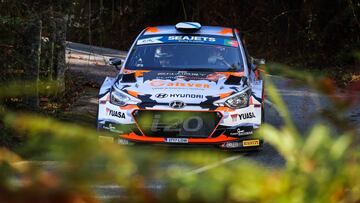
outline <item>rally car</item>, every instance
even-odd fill
[[[124,62],[119,59],[111,59],[111,63],[119,68],[119,73],[115,78],[107,77],[100,88],[97,124],[98,130],[106,130],[115,134],[115,141],[122,144],[147,143],[160,143],[170,145],[211,145],[230,150],[259,149],[262,145],[262,140],[253,136],[254,130],[260,127],[264,119],[264,85],[258,70],[259,60],[254,60],[247,52],[237,30],[232,28],[212,26],[203,26],[195,22],[182,22],[172,26],[166,26],[148,27],[141,32],[132,45]]]

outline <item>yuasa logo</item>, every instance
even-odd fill
[[[239,114],[239,119],[241,120],[255,118],[255,114],[252,112],[249,113]]]
[[[113,110],[107,108],[106,111],[107,112],[109,116],[117,117],[120,118],[125,119],[125,113]]]

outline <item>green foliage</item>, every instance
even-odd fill
[[[280,168],[268,168],[237,154],[229,154],[215,151],[195,150],[180,151],[146,147],[123,147],[111,142],[107,143],[98,142],[98,136],[113,139],[112,135],[102,133],[80,126],[33,114],[13,111],[0,106],[0,202],[97,202],[92,186],[102,184],[117,184],[123,186],[127,202],[360,202],[360,151],[356,137],[357,133],[345,118],[340,116],[328,117],[329,123],[316,124],[307,135],[300,134],[295,127],[284,102],[274,87],[267,81],[269,94],[284,120],[285,125],[279,129],[266,124],[257,132],[285,158],[287,164]],[[55,15],[69,15],[69,39],[116,47],[127,48],[133,38],[143,27],[160,24],[172,24],[185,18],[207,24],[231,26],[238,26],[249,38],[248,46],[253,52],[271,59],[285,60],[306,66],[316,64],[325,67],[332,65],[339,67],[358,62],[347,55],[359,47],[359,5],[350,0],[333,2],[323,1],[276,1],[230,2],[214,1],[209,7],[207,0],[183,1],[184,6],[175,1],[86,1],[79,0],[50,2],[54,7]],[[0,26],[1,66],[1,81],[7,81],[0,88],[0,100],[34,94],[34,84],[20,81],[25,62],[22,53],[17,50],[21,47],[24,24],[33,13],[46,20],[51,9],[38,1],[6,1],[0,1]],[[330,79],[299,72],[278,64],[271,64],[270,69],[306,83],[328,97],[332,113],[338,115],[349,107],[350,102],[344,97],[337,97],[334,84]],[[39,87],[39,92],[48,95],[56,91],[56,83],[42,83]],[[162,182],[160,193],[154,193],[146,187],[149,182]],[[25,140],[20,146],[12,147],[17,139]],[[231,159],[239,159],[234,163],[218,164]],[[348,80],[347,75],[340,73],[341,80]],[[15,78],[20,82],[8,83]],[[204,165],[211,166],[205,170]]]
[[[323,124],[316,124],[307,135],[301,135],[294,126],[284,103],[271,82],[267,81],[268,93],[284,119],[285,125],[279,129],[266,124],[258,131],[258,136],[262,136],[266,142],[276,148],[286,161],[285,166],[278,168],[268,168],[237,154],[231,154],[208,150],[167,150],[163,148],[141,147],[123,147],[111,142],[98,142],[98,136],[112,139],[112,135],[99,132],[74,124],[64,123],[53,119],[26,113],[16,113],[3,109],[1,119],[7,128],[13,129],[13,133],[27,137],[27,142],[15,152],[5,148],[0,149],[0,201],[5,202],[31,202],[35,201],[64,202],[75,202],[81,200],[85,202],[97,202],[92,186],[106,184],[116,184],[124,187],[125,202],[291,202],[360,202],[360,168],[359,164],[360,154],[359,146],[353,143],[355,132],[348,128],[335,134],[330,126]],[[315,84],[312,76],[304,74],[295,74],[291,71],[287,74],[307,81],[319,90],[326,93],[326,81]],[[16,85],[9,85],[9,91],[1,91],[1,98],[8,95],[15,96],[25,92],[15,93],[18,89]],[[152,182],[159,183],[160,190],[155,193],[146,186]],[[38,162],[50,159],[50,162]],[[236,158],[237,162],[229,162]]]

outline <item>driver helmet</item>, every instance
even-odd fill
[[[167,49],[163,47],[158,47],[155,51],[154,57],[157,59],[161,66],[166,66],[170,64],[170,61],[173,56],[173,54]]]
[[[223,60],[224,58],[225,52],[225,48],[220,46],[216,46],[216,47],[211,48],[210,53],[208,59],[208,63],[213,64],[217,63],[218,60]]]

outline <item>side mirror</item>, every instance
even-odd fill
[[[255,60],[255,63],[258,65],[265,65],[266,64],[266,60],[264,59],[259,59]]]
[[[265,65],[266,64],[266,60],[264,59],[259,59],[251,57],[251,63],[257,66],[261,65]]]
[[[252,57],[250,58],[251,62],[251,66],[253,70],[257,69],[259,66],[263,65],[267,64],[266,63],[265,59],[257,59]]]
[[[119,58],[110,58],[109,60],[109,64],[114,66],[117,70],[120,70],[119,66],[122,64],[122,60]]]

